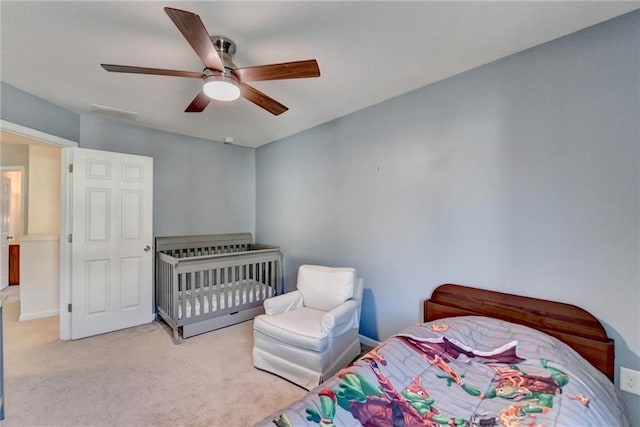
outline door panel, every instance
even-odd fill
[[[143,261],[143,257],[129,257],[122,259],[122,269],[123,273],[122,278],[122,284],[123,300],[122,309],[130,309],[140,307],[142,299],[143,288],[139,285],[142,281]]]
[[[153,158],[147,157],[79,148],[73,148],[72,198],[73,235],[72,244],[72,338],[75,339],[148,323],[153,320],[152,307],[152,283],[153,251],[145,251],[145,246],[152,244],[152,208]]]
[[[143,193],[139,191],[125,191],[123,194],[123,206],[122,213],[123,235],[124,239],[129,240],[140,239],[143,231],[144,224],[144,220],[142,216],[143,210],[142,206],[143,202]]]

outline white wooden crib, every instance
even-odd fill
[[[174,342],[179,344],[180,336],[186,338],[248,320],[264,312],[263,299],[282,293],[282,262],[279,247],[253,244],[251,233],[236,234],[159,237],[155,238],[156,258],[155,281],[155,296],[157,317],[165,321],[172,329]]]

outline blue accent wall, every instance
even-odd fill
[[[297,266],[303,263],[356,267],[365,282],[361,334],[380,340],[421,319],[421,302],[440,283],[457,283],[577,304],[599,317],[616,343],[617,365],[640,370],[640,191],[639,68],[640,12],[635,12],[516,54],[428,86],[260,148],[256,152],[256,229],[258,239],[281,246],[285,255],[287,287],[293,290]],[[636,426],[640,424],[640,398],[621,391]]]
[[[255,149],[231,145],[162,131],[87,115],[81,117],[81,147],[149,156],[154,158],[154,236],[248,232],[254,233],[255,209]]]
[[[76,113],[63,108],[14,87],[4,82],[0,82],[0,117],[4,120],[46,133],[73,141],[78,142],[80,138],[80,116]]]

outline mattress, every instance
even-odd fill
[[[248,279],[228,284],[224,284],[199,288],[182,292],[178,294],[178,318],[183,319],[183,310],[182,299],[185,299],[185,306],[186,318],[191,318],[193,311],[198,316],[224,309],[228,307],[233,307],[260,301],[275,295],[273,288],[263,283]],[[192,304],[192,291],[194,294],[194,304]]]
[[[301,399],[267,417],[256,425],[273,427],[333,425],[338,426],[508,426],[630,426],[625,411],[613,385],[608,378],[561,341],[531,328],[491,318],[468,316],[444,319],[413,326],[387,340],[367,355],[311,391]]]

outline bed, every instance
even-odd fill
[[[165,321],[172,330],[173,341],[178,345],[180,337],[186,338],[251,319],[263,312],[263,300],[282,292],[282,257],[278,247],[253,243],[251,233],[191,236],[169,236],[156,238],[155,298],[157,318]]]
[[[572,305],[455,285],[445,284],[435,289],[430,299],[424,302],[424,323],[416,324],[393,336],[299,400],[267,417],[256,425],[261,426],[431,426],[449,425],[454,426],[629,426],[628,418],[612,382],[614,345],[597,319],[584,310]]]

